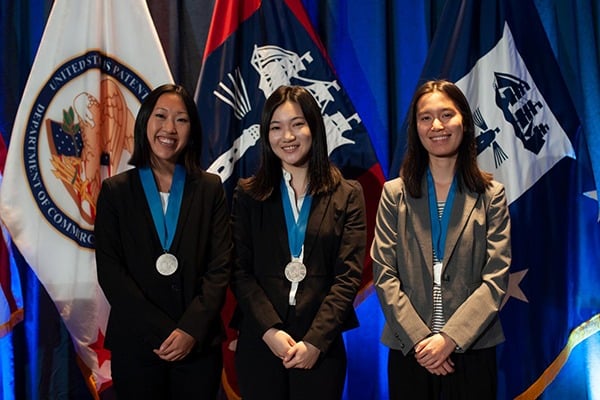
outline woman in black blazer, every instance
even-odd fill
[[[193,98],[180,86],[167,84],[159,87],[149,94],[140,109],[134,128],[135,148],[129,163],[136,167],[104,181],[98,200],[95,230],[98,280],[111,306],[105,344],[112,351],[111,368],[114,388],[119,399],[214,399],[218,390],[222,365],[220,345],[224,332],[220,317],[231,268],[232,244],[228,210],[224,192],[219,177],[200,170],[198,162],[201,129]]]
[[[346,354],[341,332],[359,326],[352,304],[360,284],[366,243],[365,210],[362,188],[357,182],[345,180],[338,169],[329,163],[325,128],[319,105],[305,88],[282,86],[267,99],[263,110],[260,130],[262,155],[261,164],[255,176],[240,181],[234,193],[232,212],[235,258],[232,287],[238,302],[238,318],[234,323],[239,331],[235,362],[243,400],[261,399],[339,399],[342,395],[346,371]]]

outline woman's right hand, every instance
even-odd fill
[[[276,357],[283,359],[286,355],[289,349],[296,344],[295,340],[287,333],[282,330],[274,328],[269,328],[264,334],[262,338]]]

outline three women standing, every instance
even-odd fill
[[[418,89],[411,103],[407,152],[399,178],[386,183],[380,201],[371,253],[374,263],[374,282],[386,321],[381,341],[389,347],[388,375],[390,398],[440,399],[496,398],[496,369],[495,346],[504,339],[497,312],[507,287],[510,261],[510,220],[503,186],[477,167],[473,119],[466,99],[456,85],[445,81],[430,81]],[[352,305],[361,282],[366,243],[365,205],[360,184],[343,178],[339,170],[329,162],[325,128],[319,105],[305,88],[282,86],[266,100],[261,121],[261,162],[256,175],[240,181],[234,193],[231,218],[236,252],[231,285],[239,306],[233,323],[239,332],[235,362],[243,399],[339,399],[342,395],[346,372],[346,355],[342,332],[359,325]],[[215,398],[220,378],[222,329],[219,316],[229,278],[232,242],[225,195],[219,178],[198,169],[200,127],[193,100],[180,86],[164,85],[152,92],[141,107],[135,126],[135,150],[130,162],[137,168],[105,180],[97,203],[96,250],[99,281],[111,305],[106,344],[112,351],[113,382],[118,395],[127,398]]]

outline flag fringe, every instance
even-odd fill
[[[225,393],[227,399],[230,400],[241,400],[241,398],[232,387],[230,383],[229,382],[225,368],[223,368],[222,371],[222,377],[221,381],[223,390]]]
[[[600,314],[597,314],[574,329],[569,336],[566,346],[536,381],[526,390],[514,399],[517,400],[532,400],[537,399],[552,382],[556,378],[560,371],[566,363],[573,349],[582,342],[600,331]]]
[[[0,338],[2,338],[10,333],[13,329],[19,322],[23,321],[24,315],[24,308],[20,308],[13,312],[7,322],[0,325]]]

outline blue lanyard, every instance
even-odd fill
[[[428,192],[430,216],[432,232],[432,240],[436,256],[439,260],[443,260],[445,248],[445,244],[451,212],[456,190],[456,177],[454,177],[450,188],[448,194],[444,207],[441,220],[438,215],[437,201],[433,179],[430,171],[428,168],[427,173]]]
[[[282,178],[280,186],[281,194],[285,217],[288,236],[288,241],[292,258],[299,258],[302,251],[302,247],[304,243],[307,223],[313,197],[307,194],[304,199],[297,221],[295,221],[287,188],[285,181]]]
[[[181,165],[177,164],[175,168],[166,213],[163,213],[160,196],[151,169],[147,167],[140,168],[138,169],[147,202],[150,208],[156,230],[162,245],[165,252],[169,250],[174,238],[181,205],[186,174],[185,168]]]

